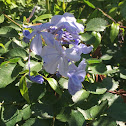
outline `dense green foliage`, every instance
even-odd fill
[[[125,32],[126,24],[126,0],[54,0],[50,0],[48,5],[48,1],[40,0],[0,0],[0,126],[118,126],[126,125],[126,55],[126,30]],[[62,14],[65,12],[73,13],[79,23],[82,23],[85,27],[85,31],[81,35],[81,40],[88,45],[93,45],[94,47],[91,53],[86,55],[82,54],[82,58],[86,58],[87,66],[87,74],[84,82],[83,83],[83,89],[79,91],[73,96],[70,95],[67,89],[68,79],[61,77],[60,78],[55,75],[51,75],[42,69],[43,63],[42,58],[31,53],[31,68],[32,74],[42,74],[46,79],[42,85],[30,81],[28,75],[28,52],[29,44],[23,42],[22,25],[27,24],[27,20],[34,6],[36,6],[36,10],[29,23],[45,23],[54,15]]]

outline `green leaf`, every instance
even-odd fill
[[[21,94],[28,103],[30,103],[28,92],[28,89],[26,81],[25,76],[22,76],[20,80],[19,86],[20,92]]]
[[[95,9],[95,7],[92,3],[87,0],[84,0],[84,4],[85,3],[90,7],[94,9]]]
[[[46,79],[50,85],[53,90],[57,92],[55,93],[58,93],[60,96],[62,94],[61,90],[57,82],[54,78],[46,78]]]
[[[88,71],[94,74],[99,74],[103,75],[106,74],[107,70],[106,65],[102,63],[98,63],[100,64],[94,64],[89,66],[91,70],[92,71]]]
[[[28,58],[28,55],[26,51],[22,48],[18,47],[18,48],[11,49],[7,54],[7,56],[12,58],[15,57],[13,58],[17,57],[20,57],[24,59],[25,60],[29,59]]]
[[[99,63],[103,62],[99,59],[94,58],[91,58],[86,60],[88,63],[89,64]]]
[[[101,34],[98,32],[94,32],[96,31],[92,32],[92,35],[95,36],[96,39],[94,43],[93,44],[93,48],[94,46],[93,50],[95,51],[100,44],[101,42]]]
[[[79,38],[87,44],[93,44],[95,41],[96,40],[94,35],[88,33],[85,33],[80,35],[81,37]]]
[[[69,124],[69,126],[82,126],[85,121],[85,119],[83,115],[81,114],[82,113],[77,110],[72,110],[71,115],[71,116],[68,122]]]
[[[117,126],[116,121],[110,117],[104,116],[102,117],[101,117],[93,122],[92,125],[93,126]]]
[[[6,123],[2,126],[6,125],[7,126],[14,126],[19,120],[20,122],[22,118],[19,113],[19,110],[17,110],[16,106],[12,105],[4,105],[2,108],[2,112],[1,116],[3,116],[1,118],[4,123]]]
[[[99,59],[104,60],[109,60],[114,56],[108,55],[110,54],[106,54],[104,55]]]
[[[102,80],[104,81],[101,82],[104,87],[109,91],[109,90],[112,91],[116,90],[119,86],[119,82],[114,80],[113,78],[108,77]]]
[[[119,24],[116,23],[115,25],[114,21],[111,25],[110,38],[111,42],[114,42],[115,38],[118,36],[119,30]]]
[[[0,78],[1,76],[0,81],[0,88],[4,88],[5,87],[15,80],[19,73],[22,69],[21,67],[17,65],[16,67],[16,64],[10,63],[11,64],[7,64],[0,66]]]
[[[4,17],[3,13],[0,17],[0,23],[3,23],[4,21]]]
[[[96,83],[92,84],[88,83],[90,84],[85,85],[86,90],[91,93],[94,94],[102,94],[106,92],[107,90],[105,86],[101,83]]]
[[[120,68],[120,78],[125,79],[126,79],[126,69],[124,68]]]
[[[22,126],[42,126],[40,125],[47,126],[51,126],[50,120],[45,119],[31,118],[27,120]]]
[[[108,105],[108,101],[107,100],[103,101],[100,105],[96,105],[89,109],[88,111],[89,111],[92,118],[95,118],[99,116],[107,109]]]
[[[62,78],[61,77],[59,81],[58,81],[60,85],[63,89],[68,89],[68,79]]]
[[[16,63],[21,59],[19,58],[15,58],[11,59],[7,61],[1,63],[0,66],[7,64],[6,65],[9,63]]]
[[[25,0],[20,0],[20,3],[23,4],[21,5],[25,7]]]
[[[24,120],[28,120],[26,119],[30,118],[31,114],[32,116],[31,106],[26,104],[25,104],[22,109],[21,111],[20,109],[20,113],[23,119]]]
[[[76,103],[83,101],[85,99],[87,99],[90,93],[87,91],[83,89],[79,91],[74,95],[72,97],[73,102]]]
[[[30,70],[33,71],[39,72],[42,68],[42,62],[39,62],[32,60],[30,62]],[[29,70],[28,65],[28,61],[25,65],[24,70]]]
[[[6,50],[5,46],[1,43],[0,42],[0,46],[4,48],[5,52]]]
[[[126,3],[126,1],[122,1],[122,3],[120,7],[121,12],[120,10],[120,12],[124,19],[126,20],[126,12],[125,14],[126,10],[126,7],[125,9]],[[121,3],[121,2],[120,1],[120,3]]]
[[[43,15],[42,15],[38,17],[31,22],[35,23],[37,21],[50,18],[52,17],[52,14],[45,14]]]
[[[19,91],[19,88],[12,83],[11,84],[7,86],[4,88],[0,88],[0,102],[2,103],[3,100],[4,102],[5,103],[11,103],[15,102],[20,103],[23,101],[23,97],[21,95]]]
[[[116,120],[126,122],[126,117],[125,119],[126,115],[126,108],[125,110],[126,106],[126,102],[125,104],[121,96],[119,96],[118,99],[117,98],[109,108],[107,111],[108,116],[109,116]]]
[[[53,113],[54,115],[53,110],[53,106],[49,104],[50,105],[46,104],[41,104],[37,103],[31,106],[31,110],[34,111],[33,116],[37,116],[35,117],[39,116],[40,118],[51,119],[53,118]]]
[[[107,21],[102,18],[94,18],[92,19],[88,22],[86,27],[86,31],[104,31],[107,25]]]
[[[69,121],[71,110],[71,108],[69,107],[63,107],[59,114],[56,116],[56,119],[60,120],[61,122],[65,122]]]
[[[3,26],[5,27],[1,27],[0,30],[0,36],[4,37],[8,37],[6,38],[10,37],[14,37],[18,35],[16,30],[13,29],[8,26]]]

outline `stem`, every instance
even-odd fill
[[[52,126],[54,126],[55,121],[55,117],[53,117],[53,122]]]
[[[50,7],[49,0],[46,0],[46,6],[47,14],[50,14]],[[49,18],[47,20],[49,23]]]
[[[5,17],[11,21],[22,29],[22,26],[20,25],[10,18],[5,14],[4,15]]]
[[[116,22],[111,16],[107,14],[99,8],[96,9],[103,13],[103,15],[104,15],[110,19],[114,22],[116,23]]]

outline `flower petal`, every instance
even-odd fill
[[[40,55],[41,55],[42,49],[42,40],[40,35],[38,34],[37,34],[32,41],[30,47],[31,50],[35,52],[35,54]]]
[[[59,73],[63,76],[67,77],[68,67],[68,60],[61,57],[59,63]]]
[[[72,61],[79,61],[80,59],[80,55],[78,51],[79,50],[77,50],[73,48],[69,49],[68,48],[64,51],[66,52],[66,57]]]
[[[48,46],[45,46],[42,51],[42,54],[41,55],[44,61],[44,67],[46,71],[52,74],[54,74],[56,72],[59,61],[60,58],[56,49],[52,47]]]
[[[76,75],[72,75],[69,79],[68,84],[68,89],[71,95],[74,95],[77,91],[81,90],[82,86],[82,85],[79,79]]]
[[[35,82],[36,83],[42,84],[44,81],[43,77],[39,75],[35,76],[29,76],[31,81]]]
[[[55,36],[50,33],[46,32],[45,32],[41,32],[41,34],[43,38],[44,39],[46,44],[50,46],[53,46],[54,44],[54,40],[55,42],[54,37]]]

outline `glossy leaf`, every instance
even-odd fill
[[[38,17],[31,22],[35,23],[37,21],[49,18],[53,17],[52,16],[52,14],[46,14],[42,15]]]
[[[111,25],[110,38],[112,43],[113,41],[114,43],[115,38],[118,36],[119,32],[119,24],[117,24],[113,22]]]
[[[86,27],[86,31],[104,31],[107,25],[107,21],[102,18],[94,18],[92,19],[88,22]]]
[[[92,3],[87,0],[84,0],[84,4],[85,3],[90,7],[94,9],[95,9],[95,7]]]
[[[85,119],[83,115],[77,110],[72,110],[70,120],[68,121],[69,125],[70,126],[82,126],[85,121]]]
[[[30,103],[29,97],[27,84],[26,81],[25,76],[22,76],[20,80],[19,86],[20,92],[21,94],[28,103]]]
[[[2,15],[4,14],[0,15],[0,23],[3,23],[4,21],[4,15]]]
[[[5,64],[1,66],[0,67],[0,78],[1,76],[0,83],[0,88],[4,88],[5,87],[15,80],[19,73],[22,69],[21,67],[17,65],[16,67],[16,64],[10,63],[9,64]]]
[[[57,92],[55,93],[58,93],[60,96],[62,94],[61,90],[57,82],[54,78],[46,78],[46,79],[53,90]]]

